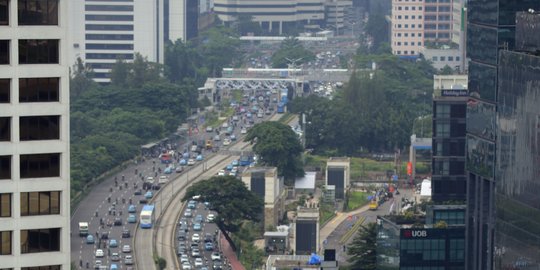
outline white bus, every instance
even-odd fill
[[[145,205],[141,211],[140,216],[140,228],[151,228],[153,223],[154,217],[154,205]]]

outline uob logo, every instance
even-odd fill
[[[427,235],[427,231],[423,230],[421,231],[412,231],[412,237],[426,237]]]

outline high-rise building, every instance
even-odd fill
[[[286,32],[290,29],[296,29],[302,25],[307,25],[319,27],[323,26],[325,17],[325,0],[214,0],[214,12],[218,15],[219,19],[226,23],[231,23],[237,20],[240,15],[251,16],[253,21],[259,23],[263,29],[280,34]]]
[[[326,27],[335,30],[336,34],[340,33],[345,26],[345,17],[348,12],[352,10],[353,5],[351,0],[328,0],[325,4],[326,10],[325,15]]]
[[[0,268],[21,270],[40,269],[57,270],[70,268],[70,178],[69,135],[69,86],[67,29],[68,25],[68,5],[72,2],[65,0],[43,0],[39,1],[21,0],[1,0],[0,6],[0,122]]]
[[[495,242],[493,261],[495,269],[540,269],[540,263],[540,211],[540,196],[537,191],[540,187],[540,169],[538,165],[540,160],[540,58],[538,54],[540,47],[540,14],[536,13],[522,12],[517,14],[516,23],[516,36],[515,51],[501,51],[499,61],[497,105],[496,170],[496,192],[494,196],[496,211]]]
[[[468,99],[467,82],[467,75],[434,75],[434,82],[433,107],[432,165],[433,163],[432,178],[432,200],[436,203],[442,203],[446,201],[460,201],[464,203],[466,196],[465,150],[466,126],[466,104]]]
[[[497,145],[505,148],[509,143],[496,136],[497,132],[497,92],[499,81],[497,73],[499,72],[499,51],[504,50],[513,50],[515,45],[515,26],[516,12],[540,8],[540,2],[535,0],[469,0],[467,4],[467,54],[470,59],[469,66],[469,84],[468,89],[471,96],[467,104],[467,155],[466,164],[468,172],[467,201],[467,270],[487,270],[494,269],[494,253],[507,253],[508,247],[496,248],[494,242],[496,218],[496,207],[495,202],[500,198],[495,195],[495,186],[506,182],[501,174],[495,172],[497,159],[502,165],[507,161],[495,157],[500,150]],[[520,221],[511,224],[516,230],[525,223]],[[502,127],[502,122],[498,124]]]
[[[423,18],[424,14],[424,3],[421,1],[414,1],[392,0],[391,27],[391,43],[392,53],[395,55],[406,58],[410,57],[414,58],[418,57],[420,49],[424,44],[423,28],[424,20]]]
[[[94,80],[101,83],[110,83],[110,72],[117,59],[123,59],[127,61],[133,60],[135,53],[139,53],[149,61],[163,63],[165,42],[169,40],[173,42],[178,39],[187,40],[198,36],[199,0],[180,0],[136,1],[114,0],[105,1],[101,0],[71,0],[69,20],[70,24],[71,43],[67,47],[70,51],[69,65],[73,65],[79,56],[94,72]]]
[[[424,13],[424,41],[447,42],[451,40],[452,26],[452,5],[453,0],[425,0]]]

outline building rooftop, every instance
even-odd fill
[[[328,160],[328,162],[350,162],[350,158],[348,157],[330,157]]]
[[[316,172],[306,172],[304,177],[300,178],[297,178],[295,181],[295,189],[315,189],[316,176]]]

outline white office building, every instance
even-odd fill
[[[325,16],[325,0],[214,0],[214,12],[218,15],[219,19],[226,23],[234,22],[241,15],[247,15],[252,16],[253,21],[258,22],[263,29],[280,34],[284,33],[289,28],[297,28],[298,23],[309,27],[322,26]]]
[[[42,0],[37,6],[36,1],[18,0],[0,1],[0,124],[0,268],[18,270],[44,269],[53,270],[70,269],[70,168],[69,145],[69,90],[68,25],[68,5],[73,2],[66,0]]]
[[[419,0],[404,1],[402,0],[392,0],[391,27],[391,43],[392,53],[401,57],[418,57],[420,48],[424,45],[424,31],[423,27],[424,21],[423,17],[425,13],[423,9],[424,5],[423,1]]]
[[[352,12],[352,8],[353,4],[351,0],[329,0],[325,3],[326,9],[325,19],[326,21],[326,27],[335,30],[338,34],[345,26],[345,18],[347,13]]]

